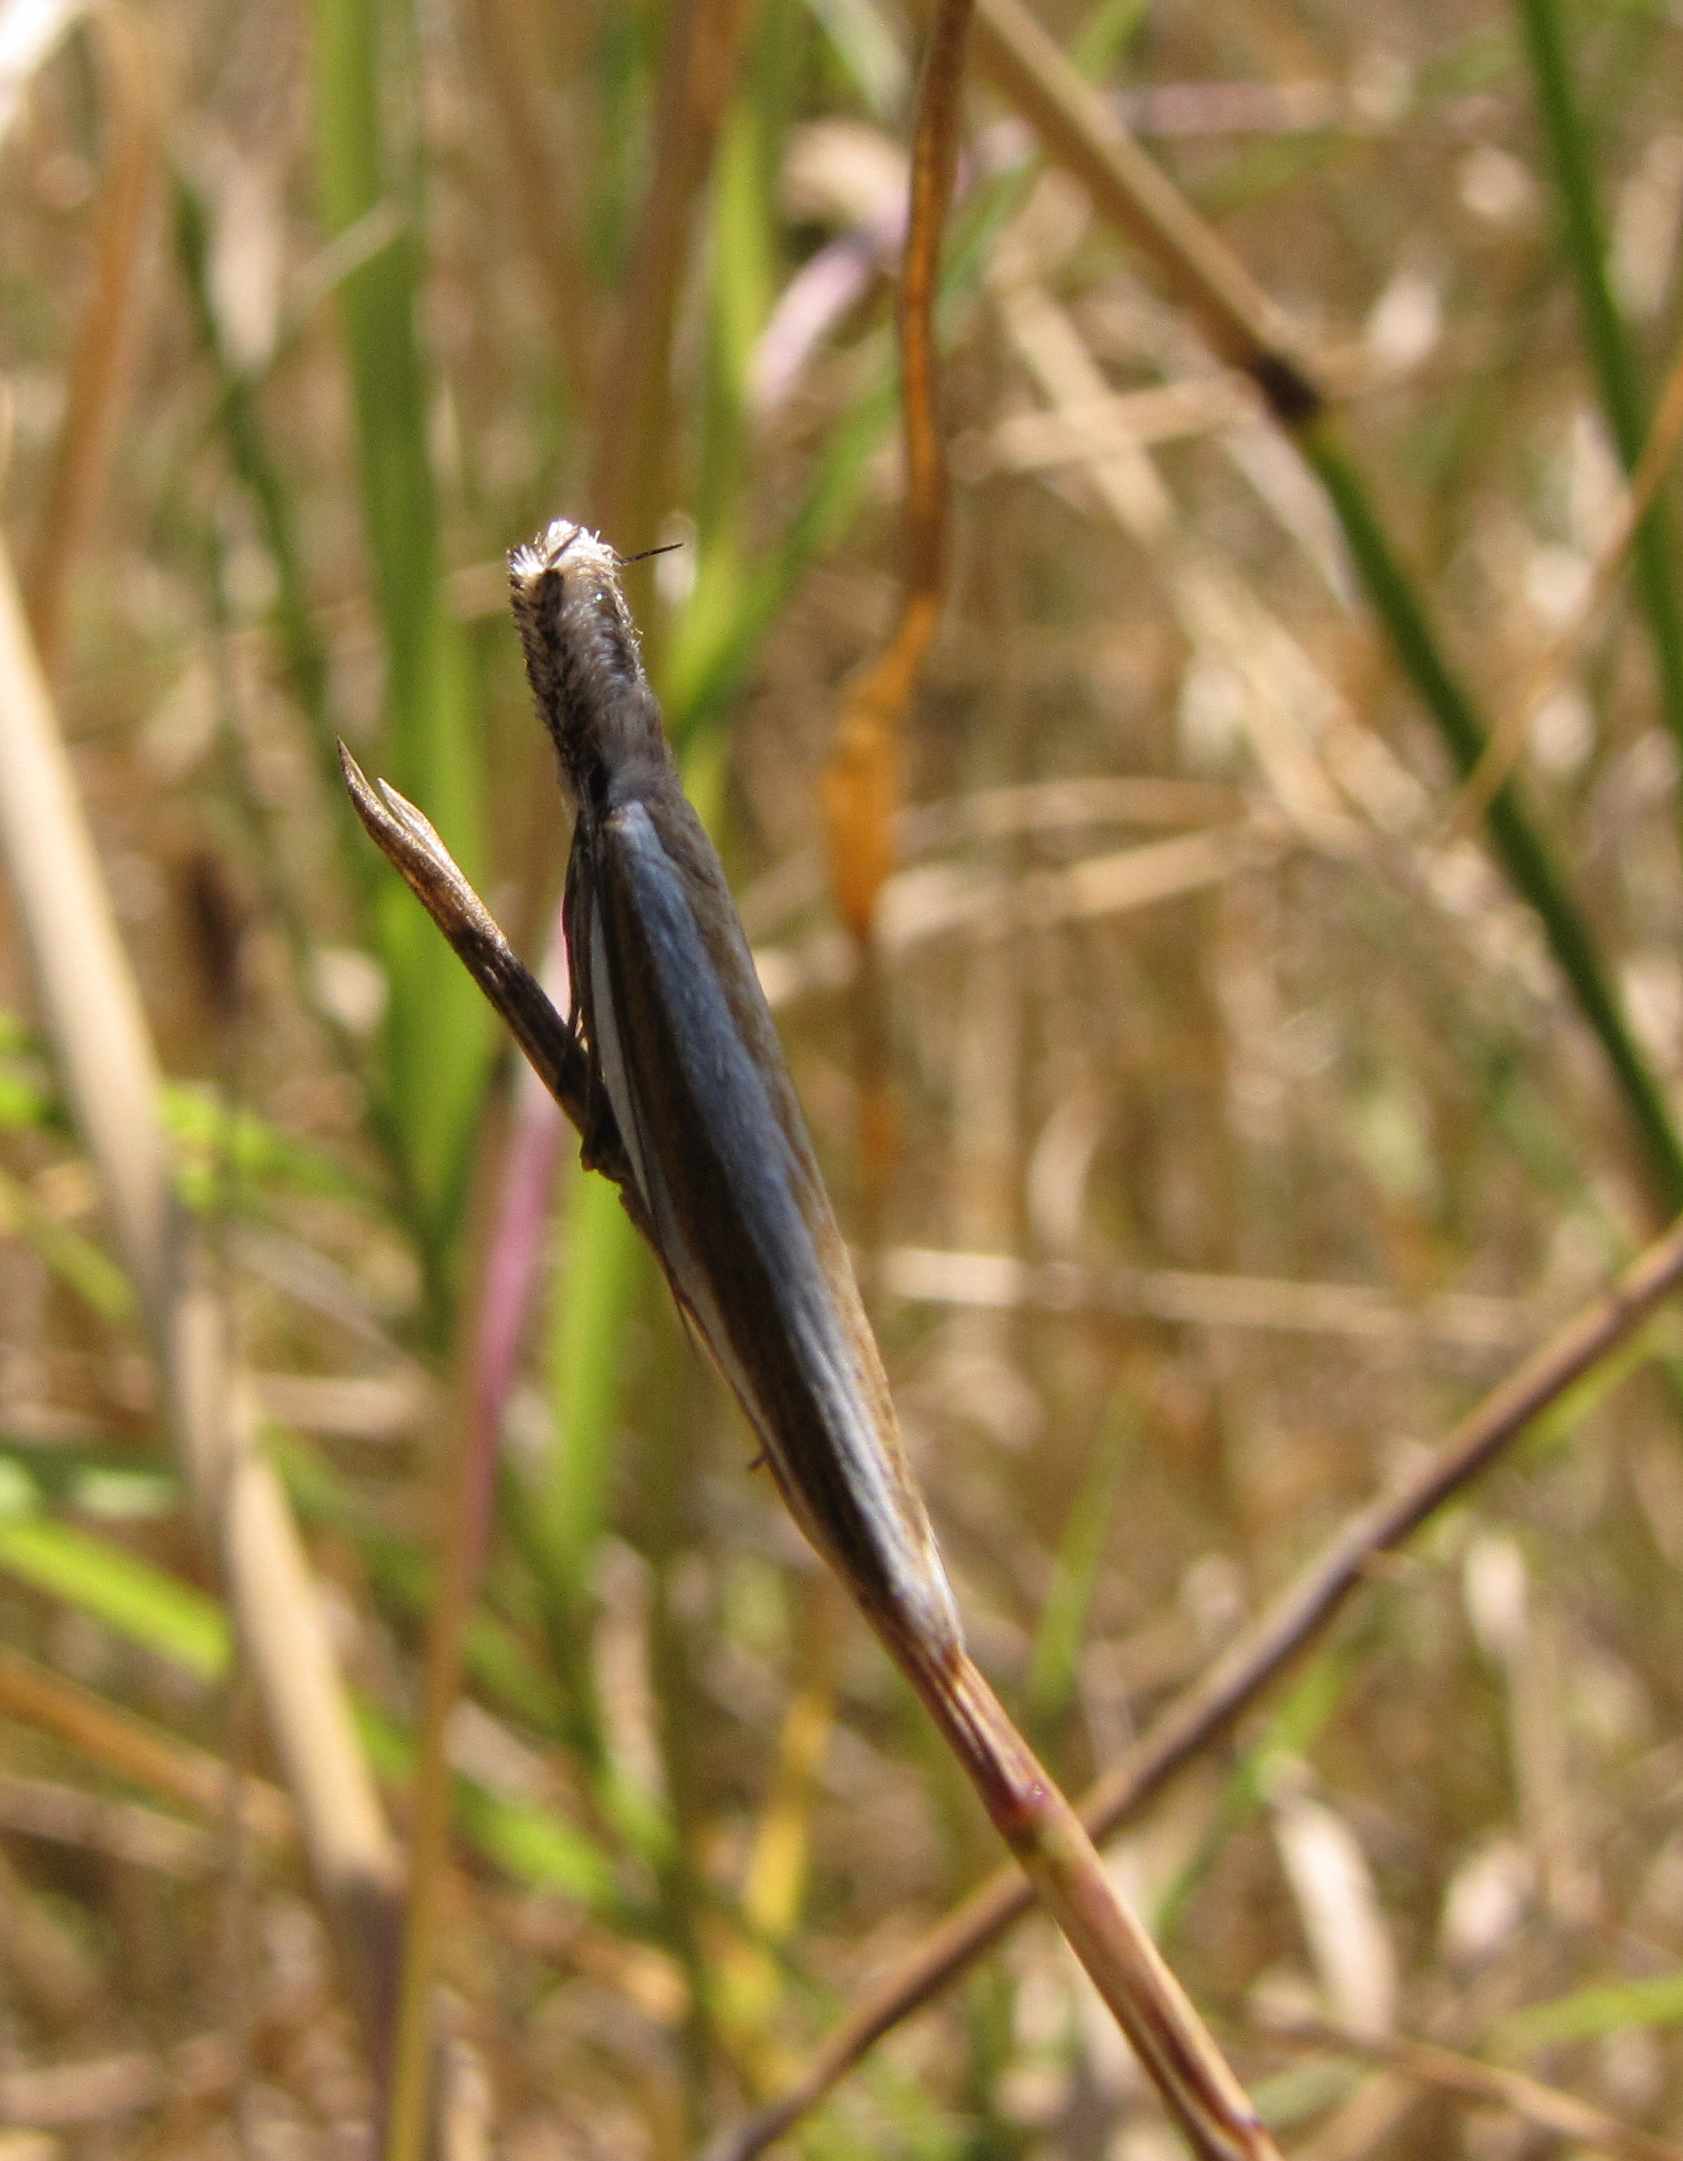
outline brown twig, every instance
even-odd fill
[[[1112,1879],[1077,1813],[1027,1744],[977,1668],[965,1655],[933,1667],[920,1661],[891,1632],[881,1631],[1022,1868],[1031,1901],[1037,1899],[1057,1922],[1200,2161],[1278,2161],[1277,2149],[1203,2021]]]
[[[1106,1837],[1129,1821],[1328,1629],[1381,1555],[1396,1548],[1494,1462],[1525,1428],[1618,1345],[1683,1281],[1683,1222],[1678,1223],[1475,1409],[1435,1454],[1399,1487],[1357,1514],[1263,1616],[1083,1799],[1081,1818],[1095,1837]],[[970,1897],[828,2037],[791,2090],[714,2146],[708,2161],[748,2161],[788,2130],[883,2037],[943,1990],[1033,1908],[1033,1897],[1018,1877],[1001,1871]]]
[[[946,572],[947,489],[938,400],[938,358],[934,314],[941,245],[956,172],[959,96],[973,0],[939,0],[923,68],[912,152],[910,199],[897,317],[902,378],[901,408],[905,464],[902,597],[896,623],[883,650],[861,671],[846,695],[823,785],[833,888],[841,915],[862,944],[871,936],[878,894],[890,870],[903,728],[939,618]]]
[[[129,7],[110,6],[94,11],[92,19],[106,97],[107,155],[95,222],[93,284],[78,334],[51,472],[26,581],[28,619],[45,674],[55,674],[68,574],[94,523],[115,416],[128,382],[128,360],[146,252],[144,243],[157,159],[159,125],[143,22]]]
[[[584,44],[588,19],[569,11],[553,11],[528,0],[475,0],[471,10],[510,184],[506,195],[524,230],[527,251],[547,305],[553,359],[565,374],[572,397],[583,409],[597,386],[596,356],[590,332],[597,318],[585,257],[583,223],[585,152],[573,127],[546,127],[540,101],[549,95],[548,70],[534,69],[534,55],[543,52],[546,30]],[[584,80],[583,55],[567,51],[560,62]]]
[[[878,1248],[882,1194],[893,1151],[891,1106],[886,1083],[886,997],[874,940],[878,900],[892,867],[906,721],[939,620],[946,583],[948,491],[939,406],[939,363],[935,311],[941,249],[957,165],[959,105],[973,0],[938,0],[922,70],[912,148],[908,220],[897,307],[905,477],[902,592],[897,620],[883,649],[861,669],[845,694],[821,788],[833,889],[838,908],[857,946],[857,973],[853,998],[863,1222],[860,1245],[868,1269]]]
[[[537,980],[513,950],[425,816],[386,781],[371,784],[348,749],[340,743],[341,767],[349,794],[369,834],[415,894],[512,1033],[535,1072],[568,1117],[582,1132],[588,1120],[588,1067],[584,1050]]]
[[[228,1771],[226,1765],[176,1736],[167,1736],[73,1681],[38,1666],[15,1651],[0,1646],[0,1712],[57,1736],[84,1760],[214,1818],[228,1806]],[[239,1782],[240,1805],[246,1828],[268,1845],[288,1838],[295,1829],[294,1813],[274,1786],[249,1775]]]

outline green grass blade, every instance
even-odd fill
[[[1545,2047],[1600,2038],[1643,2028],[1668,2027],[1683,2023],[1683,1972],[1674,1971],[1630,1981],[1599,1983],[1508,2015],[1499,2022],[1492,2036],[1493,2046],[1505,2054],[1528,2054]]]
[[[532,1520],[547,1559],[548,1587],[574,1621],[587,1610],[600,1539],[605,1525],[623,1392],[623,1340],[628,1320],[648,1284],[646,1257],[612,1187],[602,1179],[578,1171],[565,1216],[568,1265],[556,1299],[550,1334],[550,1389],[556,1437],[531,1491]]]
[[[424,804],[470,878],[482,871],[482,794],[462,638],[444,603],[437,499],[428,452],[428,392],[417,327],[421,263],[419,191],[412,166],[399,183],[392,178],[382,116],[394,108],[393,77],[413,80],[407,51],[394,50],[413,30],[374,0],[321,0],[314,12],[318,177],[325,224],[338,235],[392,196],[406,216],[391,244],[356,265],[339,292],[355,414],[363,516],[386,655],[386,771],[404,793]],[[490,1020],[474,987],[397,881],[386,880],[379,891],[378,934],[390,981],[386,1084],[426,1220],[416,1226],[431,1254],[435,1278],[459,1208],[491,1047]]]
[[[183,1503],[180,1475],[166,1459],[149,1460],[136,1449],[106,1446],[97,1439],[41,1443],[0,1431],[0,1523],[42,1517],[46,1511],[67,1512],[112,1522],[135,1523],[178,1512]]]
[[[1118,1394],[1113,1399],[1100,1428],[1084,1480],[1070,1511],[1057,1553],[1032,1652],[1026,1689],[1030,1737],[1048,1741],[1074,1700],[1079,1682],[1079,1657],[1123,1487],[1123,1469],[1137,1439],[1137,1423],[1130,1405]]]
[[[214,1600],[117,1546],[44,1515],[0,1516],[0,1572],[102,1624],[124,1640],[172,1662],[206,1686],[220,1682],[229,1672],[233,1646],[224,1615]],[[610,1860],[591,1837],[543,1808],[496,1794],[472,1780],[457,1781],[457,1803],[464,1832],[482,1856],[530,1885],[579,1899],[623,1924],[626,1919]],[[394,1723],[364,1706],[358,1724],[376,1767],[390,1779],[405,1776],[412,1761],[412,1742]]]
[[[230,355],[211,293],[209,220],[201,194],[180,171],[174,185],[175,242],[196,329],[218,385],[218,418],[232,468],[251,503],[275,577],[275,622],[293,691],[306,720],[317,770],[341,828],[344,860],[351,866],[355,892],[364,899],[376,886],[377,860],[371,860],[339,777],[336,743],[339,730],[330,706],[327,650],[317,629],[289,490],[263,427],[256,386]]]
[[[30,1246],[48,1269],[95,1313],[108,1322],[125,1319],[134,1312],[134,1292],[126,1274],[98,1245],[75,1230],[54,1220],[36,1201],[26,1185],[0,1169],[0,1236],[18,1237]]]
[[[212,1682],[226,1671],[231,1641],[225,1618],[215,1602],[110,1542],[43,1515],[0,1520],[0,1571],[111,1629],[124,1639],[177,1664],[202,1682]]]
[[[1556,0],[1517,0],[1518,13],[1535,85],[1539,112],[1556,175],[1563,244],[1576,282],[1587,350],[1611,438],[1627,475],[1636,472],[1649,425],[1638,365],[1608,280],[1606,235],[1595,183],[1593,145],[1575,94]],[[1635,579],[1649,627],[1663,715],[1674,737],[1683,744],[1683,602],[1679,595],[1679,563],[1666,504],[1656,496],[1635,533],[1632,550]]]
[[[1494,794],[1486,814],[1492,841],[1513,884],[1538,915],[1552,950],[1608,1060],[1645,1149],[1654,1188],[1667,1215],[1683,1206],[1683,1147],[1665,1094],[1636,1041],[1592,937],[1546,844],[1509,780]],[[1488,739],[1469,695],[1448,669],[1416,592],[1393,552],[1364,488],[1331,423],[1322,419],[1299,433],[1298,444],[1327,491],[1362,581],[1406,671],[1464,776],[1474,772]]]

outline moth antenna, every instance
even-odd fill
[[[687,544],[682,540],[675,541],[650,547],[630,555],[616,555],[616,568],[622,569],[668,552],[676,552]]]

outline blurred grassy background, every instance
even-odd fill
[[[439,1465],[486,1259],[543,1197],[545,1136],[469,984],[346,814],[334,735],[420,802],[524,951],[543,951],[567,830],[503,595],[501,556],[558,511],[650,547],[637,603],[686,769],[720,836],[846,1225],[862,1221],[849,952],[827,902],[816,795],[842,682],[882,635],[896,596],[890,283],[917,27],[877,0],[68,16],[0,122],[0,412],[7,530],[174,1099],[188,1193],[212,1222],[227,1297],[399,1813],[436,1566]],[[902,865],[883,922],[895,1153],[867,1262],[887,1362],[981,1661],[1073,1783],[1110,1760],[1349,1512],[1503,1373],[1676,1206],[1665,1153],[1488,847],[1353,570],[1328,495],[979,74],[948,283],[948,428],[955,476],[953,591],[911,741]],[[499,2151],[669,2155],[776,2087],[993,1857],[990,1837],[865,1636],[808,1562],[612,1196],[565,1169],[507,1407],[497,1532],[454,1729],[460,1870],[448,1890],[445,1970],[496,2092]],[[1593,608],[1598,565],[1683,325],[1675,16],[1658,5],[1204,9],[1103,0],[1040,15],[1298,326],[1337,394],[1347,447],[1627,1013],[1659,1103],[1682,1050],[1676,552],[1657,522]],[[1416,2074],[1284,2047],[1281,2007],[1486,2050],[1658,2132],[1683,2116],[1683,1841],[1675,1568],[1683,1556],[1683,1372],[1675,1324],[1582,1394],[1474,1502],[1388,1569],[1309,1676],[1192,1772],[1122,1851],[1193,1992],[1264,2087],[1292,2152],[1542,2152],[1516,2114],[1450,2102]],[[271,1836],[234,1837],[214,1765],[269,1772],[22,968],[0,953],[0,2153],[324,2151],[367,2104],[334,1976],[275,1802]],[[1157,2152],[1161,2137],[1117,2043],[1038,1924],[882,2051],[800,2136],[815,2156]],[[146,1774],[100,1719],[143,1733],[173,1770]]]

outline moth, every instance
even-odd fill
[[[813,1545],[837,1567],[876,1622],[921,1663],[950,1664],[961,1652],[958,1616],[926,1512],[907,1463],[882,1364],[722,865],[680,782],[619,580],[622,559],[593,531],[560,519],[509,556],[510,593],[536,709],[554,744],[575,820],[562,915],[573,984],[571,1025],[587,1065],[584,1163],[618,1175],[678,1303],[740,1402],[787,1504]]]
[[[1204,2161],[1277,2161],[1276,2149],[1197,2014],[1112,1881],[1080,1821],[969,1658],[928,1518],[907,1464],[877,1350],[723,869],[679,782],[618,579],[623,560],[594,533],[563,519],[509,557],[511,592],[531,686],[576,813],[562,915],[572,974],[572,1012],[564,1019],[513,951],[421,812],[384,782],[371,785],[342,744],[344,778],[366,827],[437,922],[583,1136],[583,1159],[618,1182],[629,1213],[657,1253],[677,1302],[739,1399],[793,1515],[842,1578],[901,1666]]]

